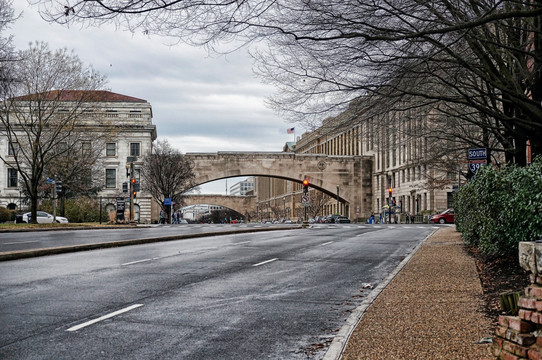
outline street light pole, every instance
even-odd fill
[[[132,222],[133,218],[134,206],[134,195],[133,197],[134,189],[134,184],[132,180],[134,179],[134,167],[133,162],[130,162],[130,177],[129,181],[130,185],[130,198],[129,217],[129,222]]]
[[[339,198],[340,198],[339,194],[340,188],[339,190],[339,185],[337,185],[337,215],[340,215],[340,202]]]

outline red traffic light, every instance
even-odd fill
[[[309,184],[309,183],[308,179],[304,179],[303,181],[303,185],[306,186],[310,185]]]
[[[133,198],[136,198],[137,194],[137,192],[135,191],[132,192]]]
[[[389,188],[388,190],[391,195],[392,192],[392,188]]]
[[[134,178],[133,178],[130,180],[132,184],[135,184],[136,183],[136,179]]]

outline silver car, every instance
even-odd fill
[[[53,215],[50,214],[46,212],[41,211],[37,211],[37,222],[40,223],[53,223]],[[23,219],[22,217],[23,222],[28,223],[30,222],[31,214],[30,212],[23,214]],[[64,217],[58,216],[56,216],[56,223],[68,223],[68,219]]]

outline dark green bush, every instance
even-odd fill
[[[100,218],[99,203],[98,199],[82,196],[80,197],[67,199],[65,202],[65,218],[66,216],[71,223],[91,222],[99,222]],[[41,210],[49,212],[52,214],[53,210],[52,204],[49,202],[44,202]],[[108,217],[104,209],[102,209],[102,222],[108,222]],[[60,211],[57,207],[57,215],[60,215]]]
[[[458,191],[455,198],[456,225],[467,243],[476,246],[485,253],[495,255],[510,253],[515,253],[519,242],[539,239],[542,235],[542,158],[537,158],[533,164],[524,168],[509,166],[499,169],[487,166],[481,169],[476,176]]]
[[[12,220],[12,215],[13,211],[11,211],[6,208],[2,207],[0,207],[0,223],[4,223]]]

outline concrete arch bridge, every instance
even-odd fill
[[[209,182],[226,178],[248,176],[280,178],[301,184],[304,178],[309,178],[310,186],[332,197],[337,199],[337,187],[339,191],[339,201],[344,203],[345,215],[351,218],[366,217],[370,216],[372,193],[372,176],[373,162],[371,156],[336,156],[320,154],[300,154],[281,152],[218,152],[216,153],[185,153],[186,158],[191,162],[195,177],[195,182],[199,185]],[[230,208],[244,214],[246,210],[238,211],[233,203],[228,204],[229,200],[222,204],[215,204]]]

